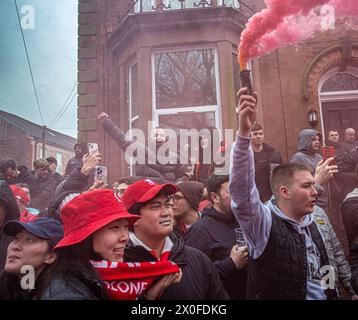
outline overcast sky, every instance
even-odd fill
[[[77,80],[77,0],[17,0],[19,12],[37,91],[44,124],[49,125],[54,119],[69,96]],[[15,5],[15,0],[0,0],[0,109],[15,114],[38,124],[43,125],[37,105],[19,25]],[[77,134],[77,97],[74,98],[69,107],[62,117],[50,128],[75,137]]]

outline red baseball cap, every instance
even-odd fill
[[[111,190],[101,189],[83,193],[77,196],[65,204],[61,211],[61,217],[64,229],[64,238],[56,245],[55,249],[62,247],[73,245],[82,241],[101,228],[114,221],[120,219],[127,219],[131,225],[132,224],[141,217],[139,216],[128,213],[119,197]]]
[[[161,185],[149,179],[144,179],[146,180],[141,180],[134,183],[129,186],[128,187],[122,196],[122,200],[124,205],[129,212],[132,212],[134,205],[138,203],[145,203],[153,199],[158,196],[158,194],[162,192],[167,195],[175,194],[178,191],[176,186],[170,183],[162,184]]]

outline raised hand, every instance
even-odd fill
[[[246,137],[250,136],[251,127],[256,120],[257,110],[257,95],[255,92],[253,96],[247,94],[248,92],[247,88],[241,88],[237,94],[239,98],[239,104],[235,111],[238,115],[238,120],[239,132],[240,136]]]
[[[107,120],[109,119],[109,115],[107,113],[103,112],[101,112],[97,117],[98,120],[102,121]]]

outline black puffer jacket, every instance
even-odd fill
[[[142,152],[145,156],[145,164],[136,164],[136,176],[140,176],[144,179],[149,178],[159,183],[170,182],[174,182],[184,177],[188,170],[187,166],[180,164],[179,158],[176,154],[170,153],[166,155],[162,162],[165,163],[168,158],[173,164],[170,163],[166,164],[160,164],[159,156],[156,154],[146,146],[138,143],[137,148],[138,152]],[[103,126],[105,130],[124,152],[126,152],[128,147],[133,144],[136,140],[125,140],[125,133],[109,119],[108,119],[103,122]],[[150,164],[148,159],[157,159],[156,164]],[[154,151],[157,153],[157,150]]]
[[[104,288],[102,284],[99,280],[84,274],[79,274],[81,275],[76,275],[65,278],[59,275],[54,278],[38,299],[41,300],[106,300],[107,296]]]
[[[5,204],[6,215],[4,220],[0,222],[0,275],[4,268],[7,252],[7,248],[9,244],[12,240],[12,237],[8,236],[3,233],[3,227],[6,222],[12,220],[19,220],[20,214],[14,197],[11,191],[4,181],[0,179],[0,202]]]
[[[351,258],[351,269],[352,275],[351,280],[351,284],[356,293],[357,291],[358,293],[358,237],[357,240],[352,243],[350,252]]]
[[[246,291],[246,268],[237,271],[235,264],[230,257],[231,248],[236,244],[235,229],[239,227],[239,226],[234,216],[228,216],[212,208],[206,208],[203,213],[203,217],[194,224],[193,224],[184,238],[185,244],[196,248],[207,255],[215,264],[225,288],[231,299],[244,299]]]
[[[175,262],[181,268],[183,275],[180,283],[172,285],[164,291],[161,300],[224,300],[229,299],[214,265],[206,255],[194,248],[185,245],[183,240],[172,233],[170,237],[174,244],[168,260]],[[156,258],[148,251],[144,247],[136,246],[129,242],[125,251],[124,262],[145,262],[156,261]]]

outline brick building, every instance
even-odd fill
[[[31,170],[35,159],[42,157],[42,139],[43,127],[12,114],[0,110],[0,159],[7,158],[14,159],[17,165],[24,165]],[[58,165],[57,171],[61,174],[63,173],[67,164],[68,160],[74,156],[74,151],[73,149],[76,139],[53,130],[47,129],[46,140],[46,152],[45,157],[53,156],[57,159]]]
[[[79,0],[78,58],[78,109],[79,139],[84,142],[99,142],[106,164],[110,169],[110,179],[129,174],[129,169],[122,153],[103,131],[95,119],[97,114],[102,111],[109,113],[112,119],[125,130],[138,127],[147,133],[149,120],[155,125],[173,128],[202,128],[208,126],[235,129],[235,93],[239,86],[236,53],[240,35],[248,18],[265,6],[263,0],[246,0],[242,2],[232,0]],[[355,112],[358,107],[358,35],[356,31],[344,31],[337,22],[336,29],[317,34],[314,38],[290,47],[276,50],[269,55],[252,61],[254,85],[259,94],[260,111],[258,120],[264,124],[267,141],[279,149],[286,159],[295,152],[298,132],[311,126],[326,134],[328,129],[335,128],[342,133],[345,128],[351,126],[358,129],[358,118]],[[312,109],[318,112],[318,123],[308,123],[308,112]]]

